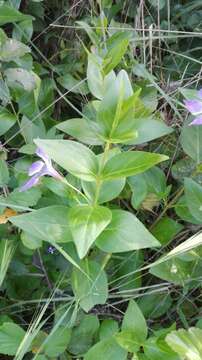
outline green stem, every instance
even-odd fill
[[[175,204],[179,197],[183,194],[184,190],[184,187],[181,187],[178,191],[176,195],[173,198],[165,207],[162,212],[157,218],[152,225],[151,224],[150,230],[154,228],[153,227],[157,225],[159,221],[160,221],[167,211],[168,210]]]
[[[102,183],[102,180],[100,176],[101,174],[107,159],[109,150],[110,148],[110,144],[108,141],[105,145],[104,152],[101,161],[98,176],[96,182],[96,190],[94,202],[94,207],[97,204],[99,197],[101,187]]]

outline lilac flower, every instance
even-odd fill
[[[197,93],[197,95],[198,99],[190,100],[185,100],[184,102],[186,107],[188,111],[190,111],[192,115],[196,116],[196,118],[188,125],[202,125],[202,89],[200,89]]]
[[[37,148],[36,153],[42,160],[39,160],[33,163],[30,167],[28,171],[28,176],[29,174],[30,178],[24,185],[22,185],[19,191],[22,192],[27,190],[38,184],[41,177],[48,175],[57,179],[63,179],[63,177],[53,168],[51,160],[45,153],[41,148]]]

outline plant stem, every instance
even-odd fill
[[[176,195],[173,198],[165,207],[161,213],[150,227],[150,230],[154,228],[153,227],[157,225],[159,221],[160,221],[167,211],[169,209],[175,204],[179,197],[183,194],[184,190],[184,189],[183,185],[178,191]]]
[[[109,150],[110,148],[110,144],[108,141],[105,145],[104,152],[101,161],[100,165],[99,172],[96,182],[96,190],[94,202],[94,207],[97,204],[99,197],[101,187],[102,183],[102,179],[100,177],[101,174],[107,159]]]

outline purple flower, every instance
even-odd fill
[[[41,177],[48,175],[60,180],[63,179],[61,175],[53,168],[51,160],[45,153],[41,148],[37,148],[36,153],[42,160],[39,160],[33,163],[30,167],[28,171],[28,176],[29,174],[30,178],[24,185],[22,185],[19,191],[22,192],[27,190],[38,184]]]
[[[48,250],[47,248],[48,253],[53,254],[54,254],[54,253],[56,250],[54,247],[50,246],[49,245]]]
[[[200,89],[197,93],[197,95],[198,99],[189,100],[185,100],[184,102],[185,106],[186,107],[188,111],[190,111],[192,115],[196,116],[195,119],[188,125],[202,125],[202,89]]]

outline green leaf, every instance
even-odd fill
[[[138,135],[133,139],[129,141],[128,140],[128,144],[133,145],[137,145],[145,143],[169,134],[173,132],[172,128],[167,126],[163,121],[152,119],[139,119],[141,120],[136,123],[136,130]]]
[[[72,278],[72,286],[74,294],[82,309],[87,312],[91,309],[98,304],[105,304],[108,294],[108,289],[107,278],[106,274],[99,264],[93,261],[90,261],[86,258],[80,265],[82,269],[87,275],[75,268],[73,269]]]
[[[8,206],[15,209],[17,209],[17,207],[15,208],[15,205],[23,207],[28,207],[36,205],[41,196],[41,193],[39,189],[37,188],[32,188],[25,192],[20,192],[18,191],[20,190],[16,189],[7,196],[5,200],[3,201],[8,202],[9,205]]]
[[[120,179],[105,181],[103,181],[100,187],[99,195],[98,200],[97,200],[99,204],[105,203],[115,198],[120,194],[123,189],[125,185],[125,177]],[[82,181],[82,186],[84,191],[88,198],[92,201],[95,199],[97,185],[96,187],[96,182],[86,182]]]
[[[16,226],[32,235],[33,235],[42,240],[44,240],[54,244],[56,242],[67,242],[72,241],[72,239],[69,227],[68,218],[68,208],[64,206],[52,206],[40,209],[27,214],[25,214],[10,218],[10,221]]]
[[[87,315],[84,315],[80,322],[77,326],[73,328],[70,342],[68,346],[68,351],[73,354],[76,355],[82,354],[88,351],[92,345],[95,335],[99,328],[99,321],[96,315],[92,315],[91,314]]]
[[[202,330],[197,328],[192,327],[187,330],[181,329],[177,331],[173,331],[169,334],[166,337],[166,341],[171,348],[183,358],[185,358],[188,360],[201,360],[202,356],[202,349],[201,345],[202,341]]]
[[[166,281],[168,281],[175,284],[183,286],[193,278],[193,280],[200,276],[201,267],[199,263],[197,264],[198,260],[190,262],[191,261],[185,261],[187,260],[182,258],[184,257],[178,257],[173,254],[173,258],[166,260],[165,258],[165,261],[159,264],[155,265],[150,269],[150,273],[155,276]]]
[[[55,127],[65,133],[70,135],[82,142],[91,145],[102,145],[103,141],[99,138],[96,132],[91,125],[91,121],[87,121],[86,119],[82,118],[75,118],[60,123],[60,124]]]
[[[201,220],[197,220],[191,213],[189,209],[187,204],[186,197],[184,196],[182,196],[179,200],[175,206],[175,211],[178,216],[184,221],[192,223],[192,224],[201,225]]]
[[[22,232],[21,235],[21,240],[24,246],[32,250],[34,250],[41,247],[42,245],[42,240],[39,238],[27,232]]]
[[[0,187],[2,187],[6,185],[7,183],[8,185],[9,177],[9,173],[7,165],[5,160],[0,159]]]
[[[146,322],[144,317],[140,309],[134,300],[130,300],[129,304],[124,316],[122,324],[122,331],[130,331],[134,334],[136,341],[140,343],[138,344],[142,344],[146,341],[148,331]]]
[[[106,164],[101,174],[102,179],[107,180],[117,179],[118,178],[131,176],[145,171],[155,165],[159,163],[168,159],[166,155],[137,151],[127,151],[129,152],[124,152],[116,155],[109,160]]]
[[[99,336],[101,341],[102,340],[106,339],[110,337],[116,333],[117,333],[119,329],[118,322],[112,319],[106,319],[102,321],[99,331]]]
[[[122,347],[129,352],[133,353],[139,350],[140,346],[140,342],[137,340],[136,335],[133,331],[129,331],[125,330],[119,333],[115,334],[115,337],[118,344]]]
[[[144,347],[144,351],[146,356],[146,360],[172,360],[182,360],[177,354],[176,352],[172,351],[172,350],[167,344],[164,339],[159,338],[157,337],[151,336],[146,342]]]
[[[94,206],[83,205],[85,206],[79,206],[72,208],[69,212],[69,223],[70,227],[77,250],[79,257],[82,258],[86,255],[90,247],[101,233],[111,221],[111,211],[107,208],[100,206],[92,207]]]
[[[9,356],[15,355],[25,335],[25,332],[21,327],[14,323],[4,323],[0,328],[0,354],[11,355]]]
[[[160,293],[156,293],[158,292],[152,294],[151,291],[147,291],[149,292],[145,292],[143,298],[142,296],[138,302],[138,305],[142,312],[145,317],[150,319],[154,319],[158,318],[167,313],[167,312],[172,305],[172,299],[169,293],[164,292]]]
[[[134,93],[129,79],[127,73],[123,70],[121,70],[115,79],[112,79],[107,88],[103,99],[100,104],[98,108],[97,115],[97,122],[99,125],[102,136],[105,140],[114,143],[125,143],[137,136],[136,124],[135,119],[137,104],[139,104],[139,90]]]
[[[107,53],[104,58],[104,65],[103,70],[105,74],[107,74],[117,66],[126,52],[129,44],[129,41],[130,33],[125,31],[125,32],[121,31],[117,32],[108,39],[107,46],[108,50]]]
[[[7,39],[0,48],[0,60],[5,62],[14,61],[18,58],[25,55],[26,53],[30,52],[30,48],[19,41],[14,39]]]
[[[113,253],[129,251],[141,249],[146,248],[158,247],[160,244],[139,220],[132,214],[126,211],[120,210],[112,210],[112,221],[98,238],[95,244],[105,252]]]
[[[102,359],[109,360],[126,360],[127,358],[127,351],[122,348],[117,344],[116,340],[112,337],[103,340],[94,345],[87,353],[84,357],[84,360],[104,360]]]
[[[190,212],[194,217],[195,218],[202,223],[202,186],[201,186],[191,179],[187,178],[185,180],[185,191],[186,201],[188,208]]]
[[[183,229],[183,225],[180,224],[176,221],[169,217],[165,216],[153,227],[151,232],[160,243],[165,246],[166,245],[175,238],[176,235]]]
[[[181,132],[180,142],[185,153],[188,155],[199,164],[202,160],[202,127],[200,126],[189,126],[190,121],[190,117],[185,123]]]
[[[51,357],[54,356],[58,356],[63,353],[66,349],[70,340],[71,334],[71,329],[63,327],[58,327],[54,332],[54,328],[53,327],[53,331],[50,333],[45,341],[45,343],[43,347],[42,345],[43,353],[44,351],[46,355]]]
[[[22,88],[28,92],[30,92],[34,90],[37,86],[36,78],[34,73],[31,71],[26,70],[21,68],[7,68],[4,73],[7,79],[8,86],[15,89]]]
[[[35,143],[45,151],[47,155],[62,167],[77,177],[83,179],[87,181],[94,181],[96,175],[98,171],[98,163],[95,154],[89,149],[83,145],[78,143],[74,141],[66,140],[46,140],[36,139]]]
[[[0,136],[4,134],[16,123],[17,119],[17,117],[11,113],[6,109],[2,107],[0,107]]]
[[[90,92],[89,91],[86,81],[83,81],[75,79],[71,74],[65,74],[65,75],[58,78],[57,80],[59,83],[61,85],[66,89],[73,93],[84,95],[86,95]]]
[[[26,15],[25,15],[20,12],[12,7],[3,4],[3,5],[0,6],[0,26],[4,25],[8,23],[12,23],[22,21],[26,19],[30,19],[33,17]]]

